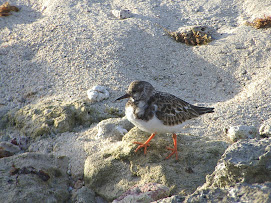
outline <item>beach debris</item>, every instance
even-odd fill
[[[40,179],[44,181],[48,181],[50,178],[49,174],[45,172],[42,170],[37,170],[33,167],[32,166],[20,168],[16,168],[14,164],[13,164],[11,169],[10,171],[10,175],[17,175],[17,176],[21,174],[33,174],[37,175]]]
[[[16,145],[21,149],[24,150],[28,148],[29,140],[26,136],[18,136],[18,138],[14,137],[10,142],[11,144]]]
[[[262,28],[270,28],[271,26],[271,16],[265,16],[262,18],[256,18],[251,22],[246,22],[246,26],[247,25],[257,28],[257,29]]]
[[[12,6],[7,2],[6,2],[0,6],[0,16],[8,16],[12,14],[9,12],[13,11],[18,12],[19,10],[16,6]]]
[[[167,34],[172,37],[178,42],[184,43],[188,45],[193,45],[193,46],[206,44],[213,40],[212,39],[210,32],[210,29],[206,26],[190,26],[186,27],[180,28],[178,30],[174,32],[170,31],[163,27],[162,27]]]
[[[131,11],[126,9],[122,10],[111,10],[112,15],[118,19],[126,19],[131,17],[132,15]]]
[[[238,126],[232,126],[228,129],[224,130],[231,141],[235,142],[241,139],[249,139],[258,138],[259,136],[258,130],[253,126],[247,126],[242,125]]]
[[[87,90],[87,95],[91,102],[98,102],[105,99],[109,98],[109,93],[106,89],[106,87],[102,86],[98,86],[100,85],[92,87],[92,89]]]

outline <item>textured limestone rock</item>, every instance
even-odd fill
[[[109,98],[109,93],[106,88],[107,87],[101,86],[95,86],[93,87],[92,88],[92,89],[87,90],[87,94],[89,99],[92,103],[98,102]]]
[[[8,112],[10,109],[10,107],[4,106],[0,106],[0,129],[6,128],[4,127],[7,125],[8,121],[7,117],[5,116]]]
[[[182,196],[175,195],[165,198],[152,202],[153,203],[183,203],[184,199],[184,197]]]
[[[134,185],[138,184],[142,185],[153,182],[159,183],[171,188],[171,193],[174,194],[180,193],[185,194],[191,194],[196,188],[204,183],[206,174],[210,174],[214,169],[218,160],[228,145],[224,142],[211,140],[205,137],[192,136],[179,134],[178,139],[179,160],[176,162],[174,157],[168,160],[164,159],[170,152],[165,148],[172,145],[172,139],[170,135],[157,135],[151,142],[146,157],[141,149],[136,154],[134,151],[137,146],[132,142],[137,141],[141,142],[146,140],[149,135],[133,127],[123,138],[121,142],[116,142],[106,145],[99,151],[92,151],[90,156],[85,160],[84,176],[85,184],[92,189],[99,195],[110,201],[115,199]]]
[[[10,124],[15,126],[20,129],[22,133],[28,136],[33,137],[41,136],[45,134],[56,133],[62,133],[67,131],[71,131],[77,126],[81,125],[86,126],[104,119],[110,117],[110,114],[102,113],[95,109],[90,103],[83,101],[66,102],[52,101],[40,102],[42,103],[32,104],[28,105],[20,109],[10,111],[7,115]]]
[[[120,197],[113,201],[113,203],[117,203],[136,202],[152,202],[169,196],[170,190],[168,187],[160,184],[154,183],[148,183],[144,185],[137,185],[133,187],[127,191],[122,195]]]
[[[125,133],[126,134],[133,126],[134,125],[130,122],[124,117],[125,118],[111,118],[101,121],[97,126],[98,133],[97,134],[97,138],[100,139],[109,138],[113,140],[121,140]]]
[[[206,177],[206,182],[203,186],[199,188],[191,195],[186,198],[186,202],[259,202],[270,202],[271,198],[271,138],[258,140],[254,139],[239,141],[230,146],[219,161],[214,172],[210,175]]]
[[[248,139],[259,138],[259,134],[257,129],[255,127],[251,126],[246,126],[240,125],[242,126],[232,126],[228,129],[226,130],[227,134],[227,135],[231,141],[235,142],[241,139]]]
[[[68,184],[68,177],[66,173],[68,160],[64,157],[57,158],[51,155],[47,155],[35,153],[23,153],[25,154],[16,155],[0,159],[0,182],[1,180],[0,189],[0,199],[6,202],[64,202],[69,199]]]
[[[253,139],[249,140],[245,140],[237,142],[232,145],[227,149],[218,163],[214,172],[214,173],[207,177],[206,186],[223,187],[231,186],[238,182],[251,183],[262,183],[267,181],[271,181],[271,139],[262,139],[260,140]]]
[[[186,198],[187,199],[183,202],[200,202],[204,203],[211,202],[250,202],[269,203],[271,200],[271,183],[269,182],[270,183],[256,184],[239,183],[226,189],[222,188],[209,188],[201,190],[197,190],[194,194]]]
[[[94,191],[93,191],[90,189],[84,186],[83,187],[77,190],[73,190],[72,198],[72,202],[81,203],[87,203],[96,202],[95,199],[95,195]]]
[[[271,119],[267,120],[264,124],[261,125],[259,129],[259,133],[261,136],[262,137],[271,137]]]
[[[20,147],[9,142],[0,142],[0,158],[11,156],[20,151]]]

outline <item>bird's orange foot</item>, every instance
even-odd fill
[[[171,153],[165,158],[168,159],[173,155],[175,154],[176,158],[177,161],[178,159],[178,153],[177,148],[174,147],[174,148],[167,147],[167,149],[172,151],[172,153]]]
[[[144,152],[145,156],[147,152],[147,147],[151,145],[149,144],[150,140],[155,136],[155,133],[153,133],[148,139],[147,141],[143,143],[139,142],[132,142],[135,144],[139,144],[139,145],[135,151],[136,152],[141,148],[145,147],[144,148]]]
[[[136,148],[135,152],[137,152],[139,149],[144,147],[144,152],[145,156],[147,152],[147,147],[151,145],[147,143],[134,142],[132,143],[140,145]]]
[[[167,147],[167,149],[172,151],[172,153],[167,156],[166,159],[168,159],[173,155],[175,154],[176,158],[176,160],[178,160],[178,156],[177,145],[177,135],[175,134],[174,133],[172,137],[173,139],[174,147],[173,148]]]

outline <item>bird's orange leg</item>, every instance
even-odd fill
[[[173,134],[172,139],[173,137],[174,148],[167,147],[167,149],[172,151],[172,153],[167,156],[166,159],[169,159],[174,153],[176,157],[176,160],[178,160],[178,156],[177,145],[177,135],[175,134]]]
[[[144,147],[144,152],[145,156],[147,152],[147,147],[151,145],[149,144],[150,140],[155,136],[155,133],[153,133],[148,139],[148,140],[143,143],[139,142],[132,142],[135,144],[139,144],[139,145],[135,151],[136,153],[140,148]]]

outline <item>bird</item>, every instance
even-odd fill
[[[161,133],[172,133],[173,143],[173,147],[168,147],[166,148],[172,152],[165,158],[168,159],[175,154],[176,160],[178,160],[177,141],[177,137],[176,133],[179,133],[187,120],[193,119],[207,113],[213,113],[215,108],[209,107],[202,107],[193,105],[177,97],[172,94],[165,92],[157,91],[149,82],[136,80],[130,83],[128,89],[124,95],[116,99],[116,101],[128,98],[128,100],[125,106],[125,114],[128,120],[136,126],[143,131],[150,133],[152,135],[144,142],[132,142],[135,144],[139,144],[135,151],[136,152],[143,147],[145,156],[147,152],[147,147],[150,146],[149,142],[153,139],[156,134]]]

